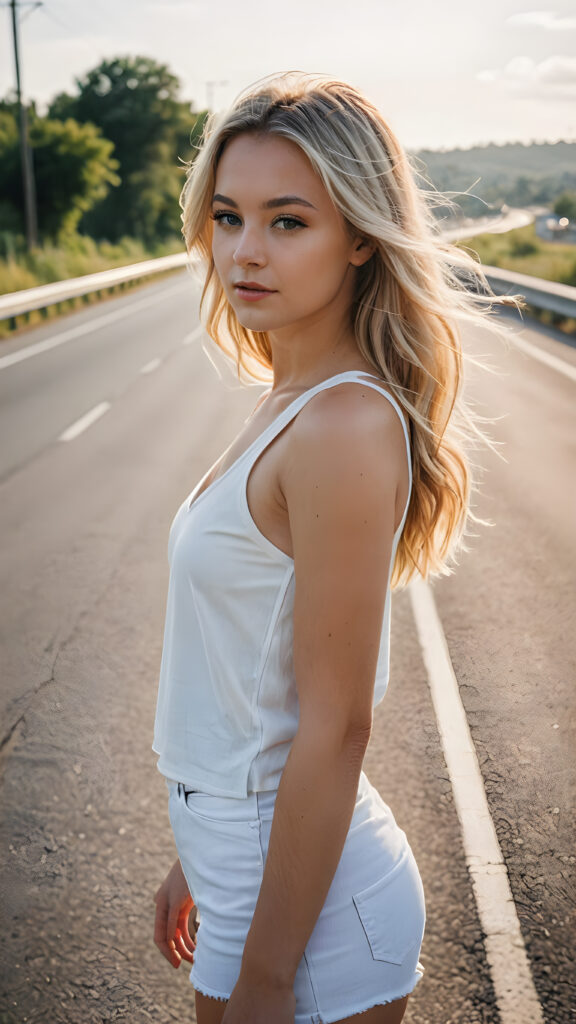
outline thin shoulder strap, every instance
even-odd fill
[[[402,517],[399,525],[396,531],[396,535],[400,535],[402,531],[408,512],[411,499],[413,482],[412,462],[411,451],[410,438],[405,419],[398,401],[374,380],[363,379],[361,382],[378,391],[385,396],[395,409],[402,425],[405,439],[409,477],[408,495]]]
[[[406,420],[400,405],[396,398],[392,395],[374,380],[361,379],[361,382],[378,391],[385,396],[395,409],[398,414],[403,430],[406,444],[406,448],[409,471],[410,489],[412,485],[412,468],[410,436],[406,424]]]
[[[271,442],[291,421],[310,399],[319,392],[346,382],[357,382],[370,387],[384,395],[396,410],[402,425],[405,437],[409,475],[409,483],[408,496],[403,516],[396,533],[400,533],[406,519],[412,491],[412,468],[410,440],[404,416],[398,401],[374,379],[370,379],[364,371],[352,370],[341,373],[329,378],[310,389],[306,390],[284,409],[274,421],[261,434],[251,452],[250,467]]]

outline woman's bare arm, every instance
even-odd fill
[[[329,890],[350,826],[364,754],[370,735],[374,683],[394,530],[396,498],[401,475],[407,473],[404,435],[396,411],[375,391],[352,386],[320,393],[295,423],[288,458],[281,481],[289,513],[295,563],[294,664],[300,704],[300,723],[279,786],[266,865],[253,920],[245,945],[240,985],[252,989],[291,989],[299,962]]]

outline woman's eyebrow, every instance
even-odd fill
[[[268,209],[291,205],[300,205],[316,209],[311,203],[304,199],[294,195],[288,195],[268,200],[261,205],[260,209]],[[214,194],[212,202],[220,201],[227,204],[235,208],[239,206],[230,198],[220,194]]]

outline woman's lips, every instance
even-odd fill
[[[275,292],[266,290],[246,288],[236,286],[236,290],[239,297],[247,301],[256,301],[275,294]]]

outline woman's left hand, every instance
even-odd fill
[[[296,1001],[293,988],[269,988],[252,985],[240,976],[232,992],[222,1019],[222,1024],[271,1024],[294,1024],[295,1017]]]

